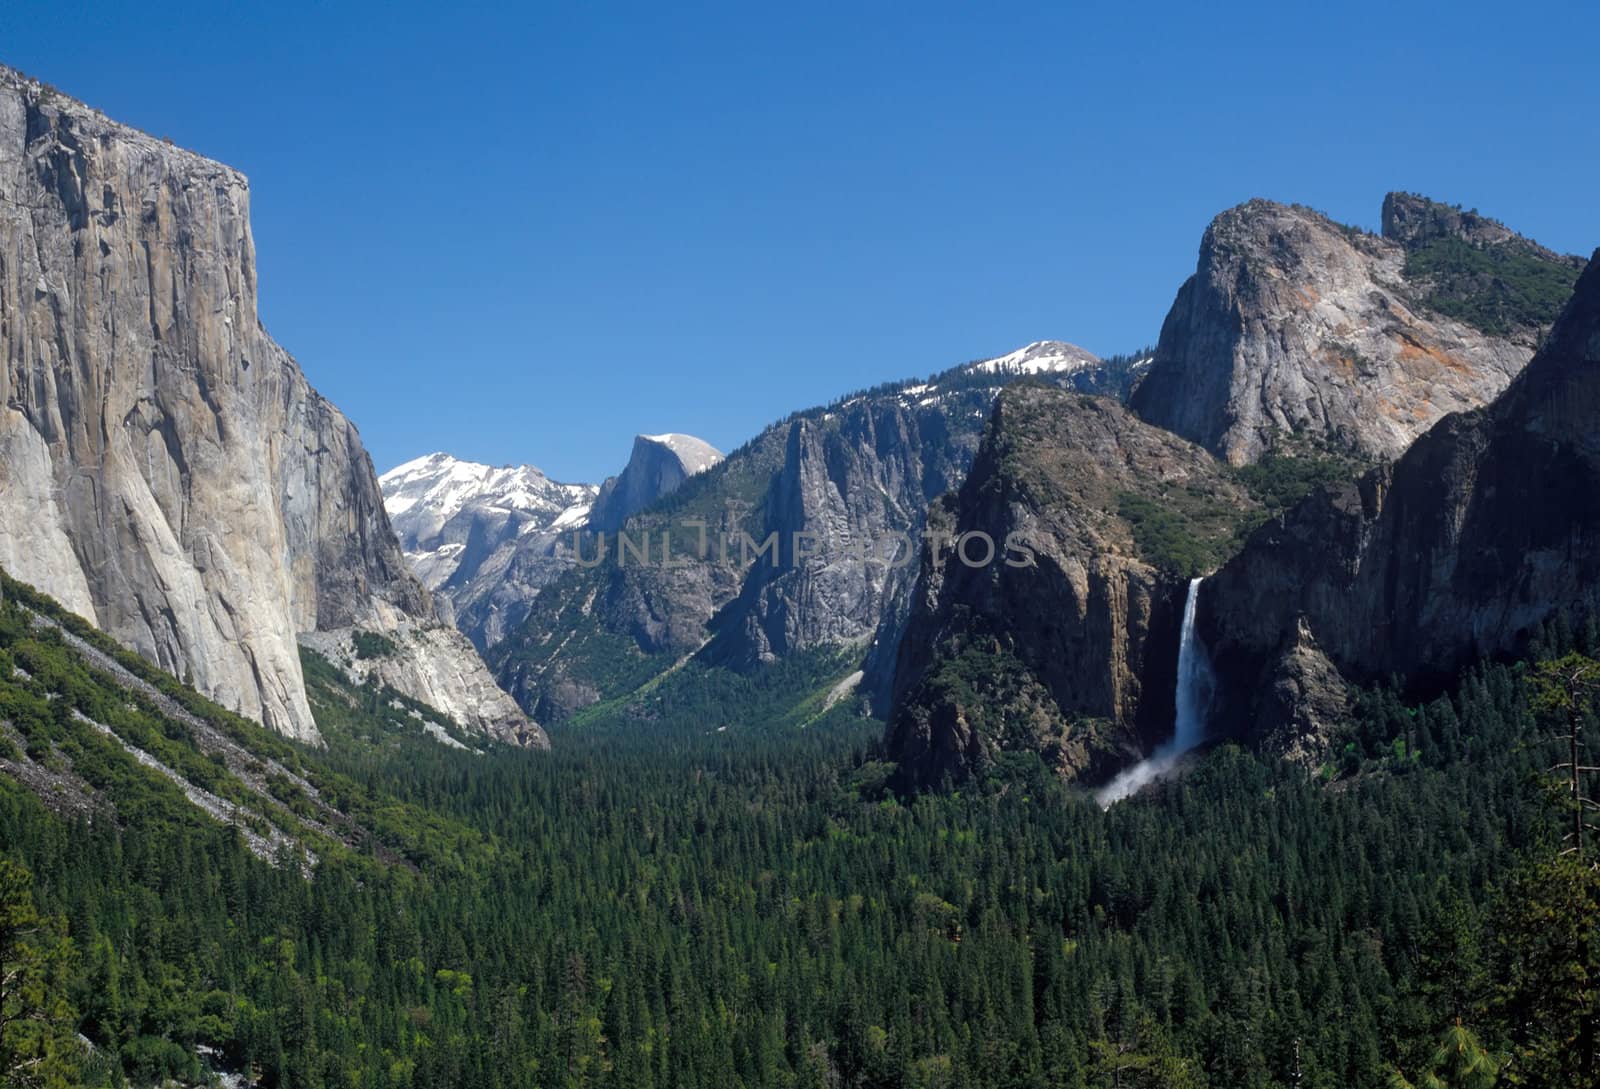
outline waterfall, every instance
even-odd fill
[[[1204,739],[1207,712],[1214,689],[1214,683],[1208,659],[1195,634],[1195,623],[1201,578],[1190,579],[1182,620],[1175,692],[1175,721],[1174,734],[1169,747],[1178,755],[1196,746]]]
[[[1174,731],[1171,739],[1145,760],[1121,773],[1096,795],[1103,808],[1131,795],[1170,770],[1181,756],[1204,741],[1207,714],[1215,687],[1214,678],[1204,648],[1196,638],[1195,625],[1201,577],[1190,579],[1182,618],[1174,695],[1175,709]]]

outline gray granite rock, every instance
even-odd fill
[[[9,69],[0,68],[0,463],[0,563],[211,697],[289,736],[313,742],[319,737],[304,693],[297,644],[298,634],[357,626],[382,631],[410,625],[443,629],[443,637],[418,642],[408,668],[396,668],[391,682],[475,728],[535,735],[525,722],[508,730],[499,709],[481,715],[472,693],[487,676],[468,643],[439,619],[427,591],[410,575],[384,512],[377,480],[354,426],[310,386],[294,360],[270,338],[260,322],[247,180],[236,171],[117,123]]]
[[[1414,444],[1398,462],[1373,469],[1362,480],[1320,492],[1257,530],[1241,552],[1203,585],[1198,620],[1223,684],[1218,720],[1232,730],[1267,738],[1289,726],[1290,745],[1315,753],[1316,723],[1327,721],[1346,681],[1369,685],[1398,675],[1420,690],[1435,689],[1476,659],[1523,652],[1544,622],[1564,611],[1573,622],[1600,615],[1600,258],[1597,253],[1540,353],[1502,396],[1484,409],[1447,417]]]
[[[1182,286],[1163,326],[1152,367],[1130,401],[1144,419],[1198,442],[1237,466],[1254,461],[1286,439],[1308,440],[1374,460],[1395,458],[1445,415],[1484,405],[1500,393],[1529,360],[1543,330],[1525,325],[1496,337],[1427,308],[1405,276],[1407,243],[1342,226],[1307,208],[1254,199],[1219,215],[1204,234],[1196,273]],[[1438,222],[1420,209],[1433,203],[1390,198],[1384,220],[1413,243],[1427,230],[1467,230],[1486,243],[1489,220]]]

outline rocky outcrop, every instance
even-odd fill
[[[1541,258],[1551,263],[1581,270],[1584,263],[1581,258],[1556,253],[1518,234],[1502,223],[1484,216],[1475,210],[1467,210],[1412,193],[1392,192],[1386,195],[1381,212],[1381,230],[1383,238],[1397,243],[1409,251],[1416,251],[1432,243],[1445,240],[1457,240],[1475,249],[1512,248]]]
[[[344,628],[442,627],[445,632],[396,673],[400,690],[437,672],[441,654],[463,679],[478,670],[469,644],[439,622],[426,590],[411,577],[384,512],[376,478],[353,424],[311,388],[293,359],[269,337],[259,321],[248,185],[240,173],[127,128],[8,69],[0,69],[0,523],[0,564],[218,701],[302,741],[318,738],[302,684],[296,634]],[[465,695],[446,710],[469,727],[498,728],[499,720],[473,718]]]
[[[1600,614],[1600,261],[1592,261],[1538,356],[1492,406],[1442,420],[1394,464],[1377,468],[1358,481],[1317,494],[1256,532],[1241,553],[1204,584],[1198,620],[1223,684],[1217,723],[1313,755],[1326,738],[1325,726],[1346,682],[1369,683],[1398,674],[1420,690],[1438,686],[1476,658],[1520,652],[1541,624],[1563,609],[1575,617]]]
[[[536,593],[573,565],[572,535],[585,524],[598,489],[594,485],[557,483],[531,465],[495,467],[465,461],[437,452],[396,467],[379,478],[387,512],[411,567],[477,648],[487,649],[522,622]]]
[[[722,460],[723,455],[708,443],[689,435],[669,433],[660,435],[636,435],[630,458],[622,473],[604,481],[594,501],[589,517],[590,529],[612,533],[621,528],[629,518],[676,490],[689,478],[714,466]]]
[[[1520,256],[1545,252],[1488,221],[1415,198],[1392,195],[1385,204],[1385,238],[1342,226],[1309,209],[1255,199],[1217,216],[1203,236],[1196,274],[1183,285],[1165,321],[1151,369],[1130,400],[1142,418],[1198,442],[1236,466],[1255,461],[1274,447],[1325,446],[1371,461],[1395,458],[1445,415],[1485,405],[1503,390],[1529,359],[1545,328],[1533,310],[1492,304],[1494,335],[1470,323],[1484,308],[1484,298],[1505,286],[1494,278],[1459,285],[1460,294],[1445,297],[1417,280],[1430,267],[1460,265],[1460,254],[1430,254],[1430,262],[1412,260],[1415,247],[1445,232],[1490,248],[1515,247]],[[1575,278],[1576,268],[1551,254],[1547,265],[1533,270],[1546,279]]]
[[[1064,776],[1097,779],[1165,738],[1171,729],[1178,640],[1190,557],[1226,551],[1254,504],[1215,458],[1181,438],[1143,423],[1115,401],[1020,385],[1001,393],[978,457],[958,496],[935,507],[911,616],[900,644],[886,745],[908,785],[926,785],[980,771],[1008,751],[1033,751]]]

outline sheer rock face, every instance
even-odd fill
[[[797,651],[825,645],[865,645],[907,601],[927,505],[958,473],[959,450],[943,443],[942,416],[925,417],[900,402],[861,402],[826,420],[798,418],[788,426],[783,463],[766,494],[765,529],[776,536],[782,553],[778,564],[756,563],[750,568],[737,601],[716,626],[720,650],[742,662],[771,661]]]
[[[1241,553],[1204,584],[1198,620],[1224,685],[1218,721],[1262,736],[1298,722],[1305,736],[1282,741],[1314,753],[1320,708],[1338,700],[1345,680],[1367,684],[1397,673],[1422,688],[1449,678],[1474,658],[1519,652],[1539,626],[1558,611],[1600,615],[1600,264],[1592,260],[1539,355],[1493,405],[1442,420],[1396,463],[1375,469],[1360,481],[1319,493],[1256,532]]]
[[[1542,329],[1522,326],[1504,337],[1491,336],[1423,307],[1403,279],[1407,247],[1439,231],[1453,231],[1487,245],[1517,238],[1497,224],[1417,198],[1391,196],[1385,207],[1385,223],[1398,237],[1382,238],[1341,226],[1310,210],[1256,199],[1219,215],[1204,234],[1196,274],[1183,285],[1163,325],[1154,363],[1130,402],[1143,418],[1199,443],[1236,465],[1253,462],[1288,435],[1327,444],[1373,461],[1397,457],[1446,414],[1482,406],[1499,394],[1530,358]]]
[[[899,649],[886,745],[908,783],[926,785],[972,773],[1009,750],[1032,750],[1066,777],[1098,778],[1164,739],[1171,726],[1178,639],[1187,581],[1145,555],[1132,524],[1119,511],[1130,494],[1161,502],[1176,495],[1205,497],[1189,509],[1186,533],[1223,541],[1253,504],[1212,455],[1178,437],[1144,423],[1114,401],[1040,388],[1015,387],[1001,393],[977,459],[958,495],[935,506],[910,616]],[[998,548],[993,563],[980,563],[987,550],[980,533]],[[951,537],[969,540],[962,551],[948,543]]]
[[[649,541],[653,560],[618,562],[616,533],[607,535],[608,561],[596,567],[571,572],[538,599],[523,630],[490,653],[503,684],[537,716],[562,716],[614,693],[604,688],[591,647],[605,647],[608,654],[659,656],[663,670],[687,654],[742,668],[821,646],[855,646],[870,654],[873,637],[902,618],[916,564],[910,561],[929,500],[957,481],[976,444],[977,420],[953,437],[948,413],[968,416],[992,394],[965,390],[944,405],[895,394],[862,398],[774,426],[716,468],[693,478],[667,504],[632,516],[621,532],[631,541]],[[899,540],[900,557],[894,564],[864,560],[876,540],[887,558]],[[673,565],[664,563],[661,542],[665,533],[673,534]],[[700,559],[700,522],[704,522],[705,553]]]
[[[296,633],[350,627],[392,629],[403,623],[438,624],[429,596],[408,572],[386,517],[374,472],[353,425],[310,387],[295,362],[267,335],[258,320],[247,180],[240,173],[132,130],[7,69],[0,68],[0,533],[0,563],[219,701],[291,737],[318,738],[302,684]],[[426,674],[433,654],[473,654],[452,630],[448,646],[430,646],[414,664]],[[440,709],[455,715],[467,707],[441,695]],[[489,727],[492,718],[466,716],[463,725]]]
[[[636,435],[630,458],[622,473],[604,481],[593,504],[589,519],[590,527],[598,531],[613,532],[621,528],[629,518],[677,489],[690,477],[711,468],[723,459],[723,455],[707,443],[693,436],[669,433],[661,435]]]

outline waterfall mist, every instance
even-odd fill
[[[1195,625],[1199,588],[1204,579],[1196,577],[1189,581],[1182,620],[1175,692],[1175,716],[1173,737],[1145,760],[1123,771],[1096,794],[1097,799],[1104,808],[1135,793],[1143,787],[1171,770],[1181,756],[1204,740],[1207,714],[1215,686],[1209,660],[1195,633]]]

